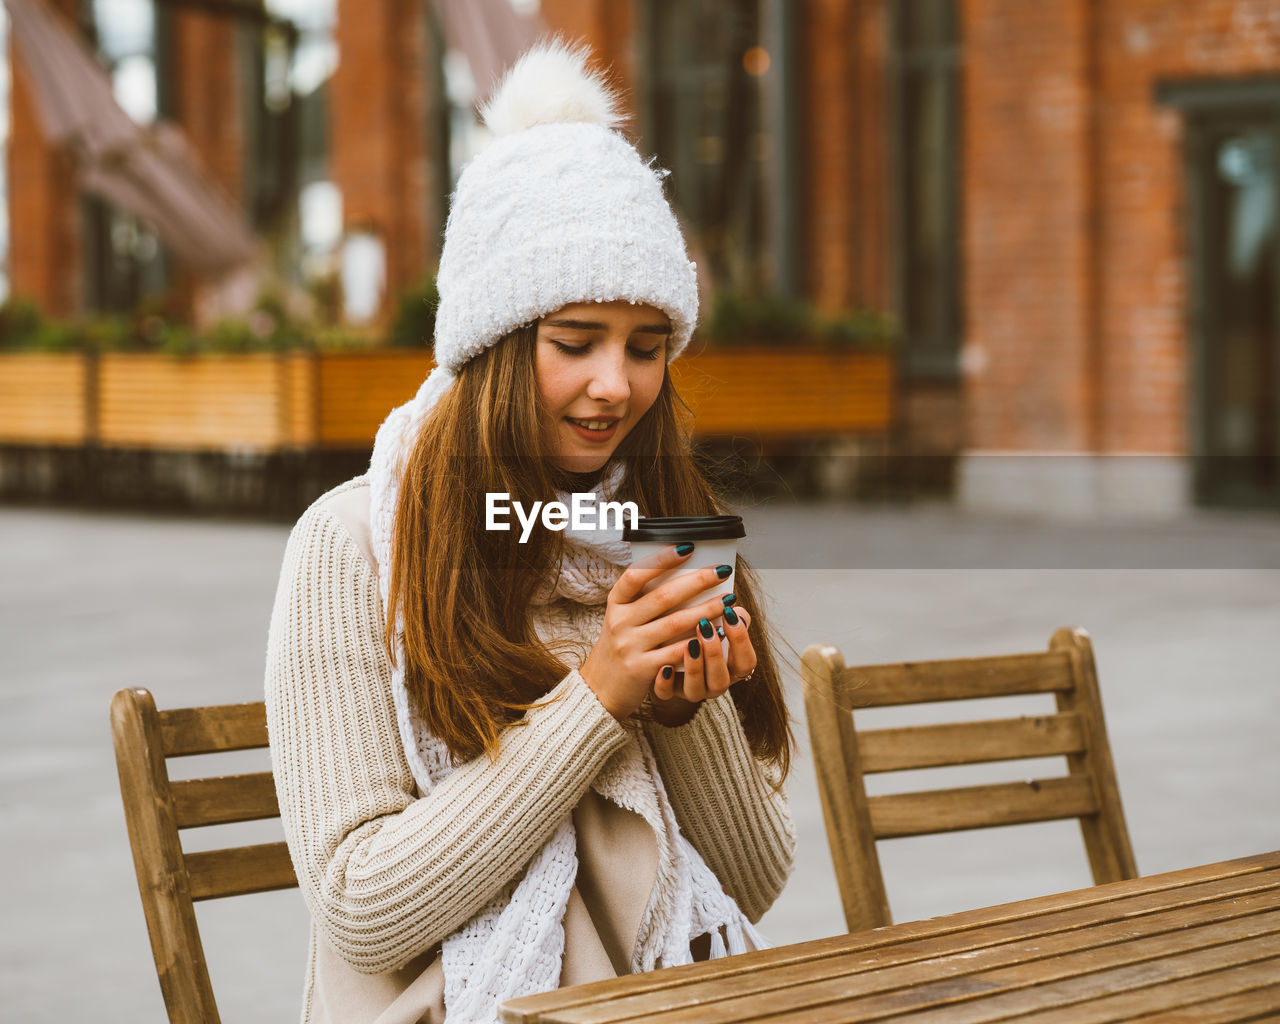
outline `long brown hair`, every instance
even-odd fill
[[[392,538],[386,642],[393,653],[397,612],[402,612],[405,687],[423,723],[459,761],[497,752],[499,735],[559,682],[568,670],[561,650],[538,639],[528,615],[532,597],[561,560],[563,534],[535,529],[522,545],[518,529],[502,532],[486,530],[485,492],[505,492],[526,507],[566,488],[566,477],[547,456],[548,414],[539,400],[535,374],[536,323],[518,329],[464,364],[455,382],[423,422],[404,465]],[[615,500],[635,502],[642,516],[714,514],[725,511],[691,456],[692,417],[667,372],[655,402],[611,456],[625,467]],[[751,633],[758,660],[752,680],[730,689],[754,755],[787,775],[793,741],[757,577],[741,556],[736,565],[735,592],[752,617]]]

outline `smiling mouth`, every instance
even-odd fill
[[[606,432],[616,425],[620,421],[616,420],[588,420],[565,417],[570,423],[583,429],[595,432]]]

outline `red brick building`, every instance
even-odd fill
[[[991,495],[1007,506],[1058,503],[1079,509],[1175,508],[1195,494],[1202,500],[1280,504],[1280,336],[1276,202],[1280,180],[1280,7],[1266,0],[1054,0],[967,0],[962,5],[963,105],[964,446],[962,494],[979,505]],[[1007,459],[993,453],[1056,452],[1059,458]]]
[[[541,0],[546,26],[591,43],[627,95],[640,145],[673,170],[673,195],[713,286],[802,295],[827,311],[864,307],[893,311],[901,321],[902,430],[894,442],[908,476],[947,480],[967,505],[1087,514],[1103,511],[1173,512],[1193,502],[1280,504],[1280,10],[1272,0],[643,0]],[[467,115],[443,56],[450,45],[429,3],[335,1],[319,29],[337,62],[295,117],[302,153],[294,184],[323,179],[340,197],[343,230],[372,238],[385,254],[382,310],[433,265],[452,176],[465,156]],[[283,121],[243,116],[266,93],[242,73],[264,49],[262,31],[167,0],[157,7],[161,110],[184,127],[216,177],[262,224],[275,174],[271,138]],[[66,157],[41,145],[17,67],[9,154],[12,288],[63,314],[88,305],[85,230]],[[45,0],[72,14],[77,0]]]

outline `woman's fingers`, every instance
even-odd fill
[[[693,543],[683,543],[666,548],[632,563],[623,573],[611,589],[609,597],[610,603],[626,604],[635,601],[641,594],[646,585],[661,574],[686,562],[694,547]]]
[[[728,669],[720,642],[708,619],[700,620],[696,636],[689,641],[685,661],[685,673],[684,693],[687,700],[698,701],[718,697],[728,689],[730,684]]]
[[[703,593],[714,589],[732,573],[732,566],[726,565],[709,566],[675,576],[664,581],[648,593],[636,599],[630,606],[638,623],[649,623],[674,614],[673,610]],[[700,606],[705,603],[710,607],[721,598],[711,597],[693,608],[682,609],[683,613],[694,612],[692,619],[683,626],[682,630],[687,629],[706,613]]]
[[[749,634],[750,616],[745,610],[735,607],[726,607],[724,614],[724,635],[728,643],[728,674],[731,681],[735,682],[744,678],[753,672],[758,661]]]
[[[723,646],[711,627],[710,623],[704,619],[699,624],[699,635],[702,643],[704,668],[704,679],[708,698],[718,697],[729,689],[731,680]]]
[[[675,671],[671,665],[664,665],[658,673],[653,688],[655,697],[663,701],[671,700],[675,693]]]
[[[736,595],[728,595],[724,597],[711,597],[689,608],[671,612],[653,620],[638,628],[647,646],[656,647],[666,644],[676,638],[684,636],[695,630],[702,619],[707,619],[714,623],[718,622],[724,610],[727,601]]]
[[[690,702],[698,702],[720,696],[734,683],[755,670],[756,656],[748,634],[750,616],[746,611],[716,599],[717,608],[722,612],[725,625],[716,631],[706,615],[699,622],[693,638],[666,645],[656,653],[670,661],[661,667],[653,684],[654,696],[666,701],[677,695]],[[671,661],[680,663],[683,673],[682,682]],[[727,641],[727,653],[720,641],[720,635]]]
[[[685,700],[699,702],[707,698],[707,694],[704,676],[703,646],[698,636],[687,641],[684,657],[684,677],[682,694]]]

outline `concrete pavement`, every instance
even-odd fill
[[[1209,514],[1148,526],[1122,521],[1061,523],[965,516],[945,507],[875,508],[777,505],[745,510],[751,535],[746,549],[767,582],[776,625],[796,652],[815,641],[838,642],[850,664],[1038,649],[1058,625],[1084,625],[1094,637],[1110,733],[1139,868],[1146,874],[1280,847],[1280,516]],[[287,528],[276,525],[0,508],[0,858],[11,884],[0,942],[0,1018],[31,1024],[76,1019],[129,1022],[164,1020],[121,814],[107,719],[108,698],[120,686],[146,685],[164,706],[258,699],[268,617]],[[1090,881],[1077,829],[1070,823],[883,843],[881,851],[895,915],[904,920],[1087,885]],[[305,952],[306,914],[296,891],[203,905],[198,912],[223,1019],[253,1023],[296,1020]],[[796,875],[762,927],[778,943],[844,930],[807,748],[798,683],[791,680],[800,748],[790,786],[800,843]],[[239,826],[202,839],[209,846],[261,838],[259,826]],[[947,784],[1024,775],[983,772]],[[195,758],[186,768],[193,776],[210,770]],[[248,757],[236,771],[266,763]],[[912,716],[885,711],[884,722]]]

